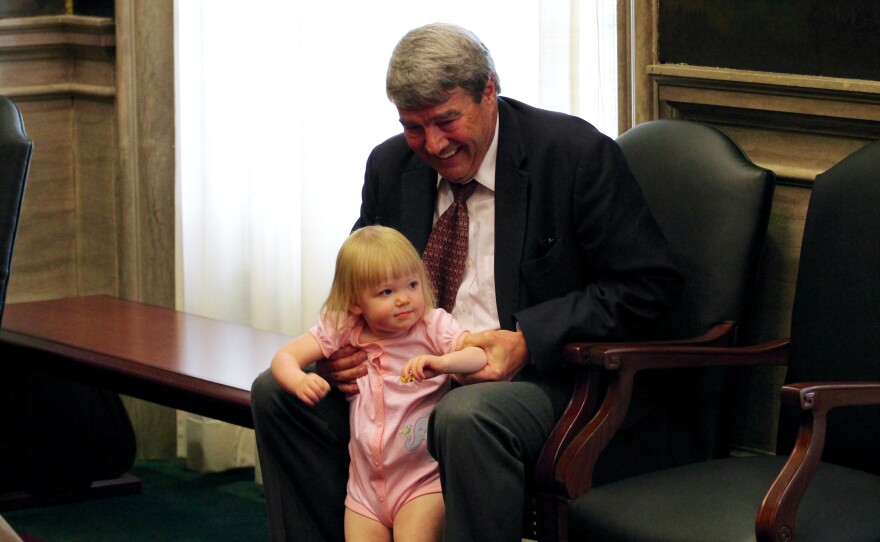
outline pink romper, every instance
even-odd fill
[[[367,351],[368,374],[356,380],[360,393],[350,398],[350,468],[345,505],[354,512],[376,520],[390,528],[397,513],[404,504],[419,496],[441,491],[437,464],[429,454],[426,443],[428,419],[435,404],[450,388],[450,379],[445,374],[422,382],[401,383],[400,374],[402,366],[413,357],[422,354],[442,355],[453,351],[464,332],[447,312],[441,309],[429,309],[418,323],[403,337],[366,343],[360,340],[365,322],[359,317],[351,316],[341,328],[335,330],[321,321],[311,331],[318,341],[325,356],[329,356],[343,346],[353,345]]]

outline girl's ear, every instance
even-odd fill
[[[362,315],[363,311],[363,310],[360,306],[356,304],[352,304],[349,309],[349,311],[353,314],[358,316]]]

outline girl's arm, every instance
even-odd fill
[[[401,371],[401,380],[405,382],[415,380],[420,382],[426,378],[432,378],[441,374],[467,374],[475,372],[483,368],[487,363],[487,357],[485,352],[482,348],[474,347],[466,347],[441,356],[429,355],[423,355],[415,357],[405,364]],[[460,338],[459,349],[467,333]]]
[[[316,373],[306,373],[303,369],[310,364],[324,357],[317,339],[310,333],[306,333],[287,344],[276,353],[271,362],[271,371],[274,378],[282,389],[297,396],[301,400],[312,407],[330,391],[329,383]]]

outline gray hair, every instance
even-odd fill
[[[488,49],[472,32],[452,24],[434,23],[409,31],[399,42],[392,53],[386,76],[386,92],[390,101],[403,110],[434,106],[447,101],[450,92],[459,87],[466,91],[478,104],[481,100],[483,91],[490,77],[495,81],[496,92],[500,92],[500,85],[493,61]]]

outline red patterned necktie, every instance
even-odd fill
[[[454,306],[457,293],[462,281],[468,248],[468,215],[466,201],[476,189],[478,183],[471,181],[465,184],[451,183],[454,200],[452,204],[438,219],[428,239],[423,259],[436,296],[438,306],[450,312]]]

